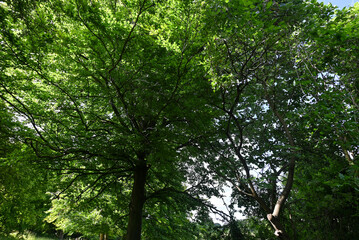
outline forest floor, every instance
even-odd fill
[[[0,233],[0,240],[59,240],[59,237],[54,234],[38,234],[33,232],[29,232],[21,233],[15,232],[8,235],[3,235],[5,234]],[[72,237],[66,236],[65,235],[64,240],[70,240],[85,239],[87,238]]]
[[[3,240],[58,240],[58,238],[54,236],[53,237],[45,236],[39,236],[33,233],[20,234],[14,233],[15,234],[5,235],[0,234],[0,239]]]

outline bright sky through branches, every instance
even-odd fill
[[[325,0],[323,1],[323,0],[319,2],[324,2],[325,4],[332,3],[334,5],[338,6],[338,8],[340,8],[349,7],[354,5],[354,3],[359,2],[359,0]]]

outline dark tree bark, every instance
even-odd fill
[[[57,234],[59,238],[59,240],[63,240],[64,238],[64,232],[62,230],[58,230],[57,233]]]
[[[129,208],[129,220],[127,228],[127,233],[126,240],[141,240],[142,218],[143,207],[146,199],[145,194],[145,186],[148,168],[144,159],[142,159],[140,164],[135,168],[134,173],[134,182],[131,195],[131,200]]]

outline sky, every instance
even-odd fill
[[[339,7],[340,8],[346,7],[353,6],[355,2],[359,2],[359,0],[317,0],[320,2],[324,2],[325,4],[332,3],[332,5],[335,5]]]

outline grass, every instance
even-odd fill
[[[17,240],[19,239],[12,236],[5,236],[0,234],[0,239],[3,240]]]
[[[33,234],[28,234],[25,239],[26,240],[57,240],[57,238],[53,238],[45,237],[37,236]]]
[[[56,238],[41,237],[32,236],[28,238],[25,239],[28,240],[56,240]]]
[[[56,240],[59,238],[52,237],[37,236],[33,233],[29,233],[21,234],[21,235],[17,233],[13,233],[7,236],[0,234],[0,239],[3,240]]]
[[[55,236],[50,235],[50,236],[38,234],[31,232],[27,232],[20,234],[18,232],[14,232],[9,235],[4,235],[0,233],[0,240],[58,240],[59,238]],[[66,237],[63,239],[68,240],[74,240],[77,238]]]

